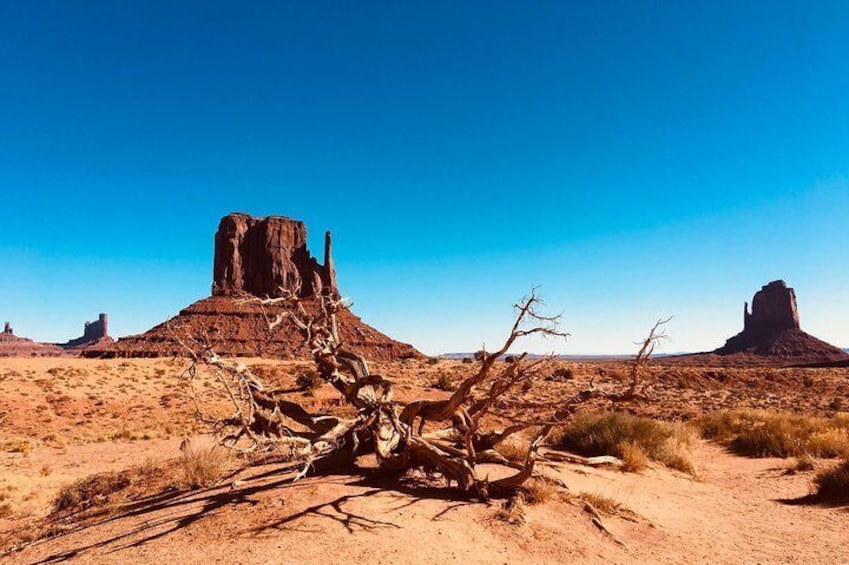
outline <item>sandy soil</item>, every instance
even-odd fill
[[[253,466],[216,488],[191,492],[165,491],[142,502],[127,504],[55,537],[2,557],[4,563],[39,563],[70,559],[80,563],[157,563],[175,559],[182,562],[281,563],[849,563],[849,510],[798,503],[810,490],[811,473],[786,474],[789,461],[780,459],[746,459],[700,441],[692,450],[699,478],[655,466],[637,475],[567,464],[547,466],[546,473],[565,481],[571,493],[528,508],[528,524],[516,526],[497,519],[499,505],[468,502],[445,488],[389,484],[363,473],[290,481],[292,473],[280,465]],[[4,393],[1,402],[0,498],[8,506],[0,519],[0,531],[10,532],[47,515],[58,489],[79,477],[177,457],[182,437],[197,433],[192,407],[178,378],[183,366],[170,360],[1,359],[0,372]],[[760,387],[745,385],[755,374],[733,372],[722,379],[681,371],[669,377],[669,395],[662,395],[649,412],[672,413],[682,408],[703,410],[697,400],[712,392],[705,407],[760,403],[779,406],[797,396],[809,397],[808,404],[827,408],[822,394],[813,394],[810,389],[839,390],[847,383],[847,372],[777,372]],[[459,380],[471,368],[458,362],[419,363],[377,367],[385,374],[397,375],[399,397],[438,396],[446,393],[428,387],[442,371]],[[605,523],[621,544],[596,529],[576,498],[581,492],[609,496],[634,513],[621,512],[605,517]],[[597,373],[599,366],[577,366],[574,382],[543,382],[527,401],[530,406]],[[262,366],[285,387],[306,364],[246,360]],[[332,391],[321,389],[313,398],[293,393],[314,406],[332,405]],[[679,380],[684,375],[694,377],[686,387]],[[605,366],[607,374],[622,368]]]

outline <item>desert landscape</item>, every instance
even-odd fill
[[[356,1],[0,1],[0,565],[78,564],[489,565],[849,565],[849,71],[849,2],[636,2]]]
[[[715,352],[652,358],[655,346],[666,337],[660,319],[628,359],[580,361],[515,353],[522,339],[537,332],[560,336],[559,317],[543,315],[535,290],[517,303],[515,323],[501,348],[457,358],[429,357],[374,330],[349,311],[337,287],[329,232],[322,264],[309,256],[304,223],[282,217],[255,218],[233,213],[222,219],[216,236],[213,293],[150,332],[114,341],[99,330],[94,343],[44,355],[38,343],[24,356],[19,341],[9,339],[0,362],[2,445],[0,527],[4,562],[41,563],[71,559],[82,563],[157,562],[174,558],[194,562],[544,563],[713,563],[720,562],[831,563],[847,561],[849,417],[844,401],[849,395],[848,354],[801,331],[795,292],[780,280],[764,286],[744,310],[744,330]]]

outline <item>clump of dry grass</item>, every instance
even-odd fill
[[[33,449],[33,441],[29,439],[14,438],[0,441],[0,451],[14,453],[20,453],[27,456]]]
[[[522,494],[520,494],[509,499],[502,504],[497,510],[494,517],[499,520],[515,526],[523,525],[528,521]]]
[[[810,455],[804,454],[803,455],[797,456],[791,465],[786,469],[786,474],[792,475],[803,472],[811,471],[816,468],[816,463]]]
[[[558,491],[558,487],[556,483],[551,480],[544,477],[535,477],[524,483],[521,488],[526,502],[530,505],[542,504],[554,498]]]
[[[613,515],[621,511],[631,512],[623,507],[622,503],[610,497],[597,493],[583,492],[578,495],[578,498],[588,503],[593,507],[600,512]]]
[[[77,480],[63,487],[53,501],[54,511],[59,512],[65,511],[76,512],[96,507],[116,506],[125,501],[138,496],[145,496],[162,489],[171,487],[171,477],[173,473],[173,463],[162,464],[148,458],[141,464],[118,472],[98,473]]]
[[[112,501],[114,496],[130,486],[131,480],[128,473],[100,473],[79,479],[61,489],[54,500],[54,507],[55,511],[71,510],[75,511],[88,509],[94,506],[102,506]]]
[[[182,486],[191,489],[205,488],[216,485],[230,470],[232,462],[229,451],[217,445],[207,446],[199,446],[188,442],[182,450],[182,454],[179,460],[180,477]]]
[[[623,442],[616,448],[622,461],[621,471],[625,472],[639,472],[645,469],[648,465],[648,456],[640,445],[629,442]]]
[[[447,391],[452,391],[456,388],[451,378],[447,375],[443,373],[439,376],[437,380],[432,386],[438,390]]]
[[[588,456],[613,455],[624,460],[623,470],[640,470],[645,468],[647,458],[687,473],[694,474],[695,469],[689,455],[689,447],[692,442],[692,434],[689,428],[681,424],[658,421],[625,413],[603,411],[580,413],[571,423],[555,430],[551,437],[550,443],[555,447],[572,451]]]
[[[849,456],[849,418],[839,415],[830,418],[816,417],[789,413],[757,410],[726,410],[700,416],[694,420],[703,437],[717,441],[742,454],[757,457],[791,457],[796,456],[829,457]]]
[[[821,471],[814,477],[815,496],[822,501],[843,503],[844,502],[849,502],[849,458],[836,466]]]

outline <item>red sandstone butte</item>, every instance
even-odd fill
[[[318,296],[322,293],[339,296],[332,256],[332,241],[330,232],[325,233],[324,262],[319,264],[307,247],[307,230],[303,222],[280,216],[257,218],[239,212],[222,217],[215,238],[212,296],[198,301],[184,309],[175,317],[142,334],[123,338],[111,346],[90,348],[82,352],[87,356],[106,356],[151,357],[184,354],[174,334],[188,342],[190,337],[204,336],[217,353],[230,356],[254,356],[290,359],[311,359],[300,334],[288,319],[272,333],[267,330],[267,316],[273,317],[277,311],[273,306],[262,307],[239,299],[246,296],[279,297],[289,293],[298,296],[308,312],[318,307]],[[369,326],[345,308],[338,315],[340,337],[347,346],[371,360],[393,360],[423,355],[410,345],[396,341]]]
[[[849,355],[840,349],[808,334],[801,329],[795,291],[782,280],[776,280],[762,287],[754,296],[750,313],[748,303],[744,303],[744,326],[742,332],[728,339],[724,345],[712,352],[664,358],[661,363],[681,362],[719,366],[728,365],[800,365],[842,362],[849,360]]]
[[[51,356],[58,356],[62,354],[63,350],[57,346],[51,344],[39,343],[27,338],[16,336],[9,322],[5,322],[3,331],[0,335],[0,357],[28,357]]]
[[[102,312],[96,321],[89,322],[85,322],[83,336],[69,341],[59,346],[68,349],[77,349],[91,347],[97,347],[112,344],[114,340],[108,335],[108,315]]]

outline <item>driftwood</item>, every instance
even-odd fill
[[[198,417],[212,426],[224,446],[244,452],[280,452],[301,463],[296,479],[306,475],[316,462],[333,457],[333,461],[353,463],[360,455],[374,454],[381,469],[398,474],[418,468],[438,474],[464,492],[482,498],[512,496],[535,472],[539,448],[554,426],[566,422],[585,404],[606,396],[592,386],[555,404],[549,416],[533,414],[527,419],[514,418],[504,429],[488,429],[487,418],[508,393],[539,374],[547,359],[530,361],[522,354],[511,363],[498,362],[519,339],[533,335],[565,338],[568,334],[559,330],[560,317],[539,314],[540,300],[534,291],[515,305],[516,317],[507,338],[497,350],[478,354],[479,367],[446,400],[416,400],[403,407],[393,400],[393,384],[383,376],[371,373],[366,359],[346,348],[339,338],[336,313],[348,305],[334,293],[321,294],[318,307],[308,311],[295,296],[264,299],[249,296],[243,299],[278,313],[267,316],[269,332],[274,332],[285,318],[292,321],[307,345],[320,378],[334,387],[353,415],[346,417],[311,413],[298,404],[281,398],[244,364],[219,357],[200,337],[181,343],[193,362],[187,375],[194,379],[200,366],[209,367],[234,410],[227,418],[205,415],[201,402],[197,402]],[[530,435],[527,453],[521,461],[510,460],[498,449],[506,439],[523,431]],[[493,482],[478,473],[479,464],[502,466],[507,474]]]

